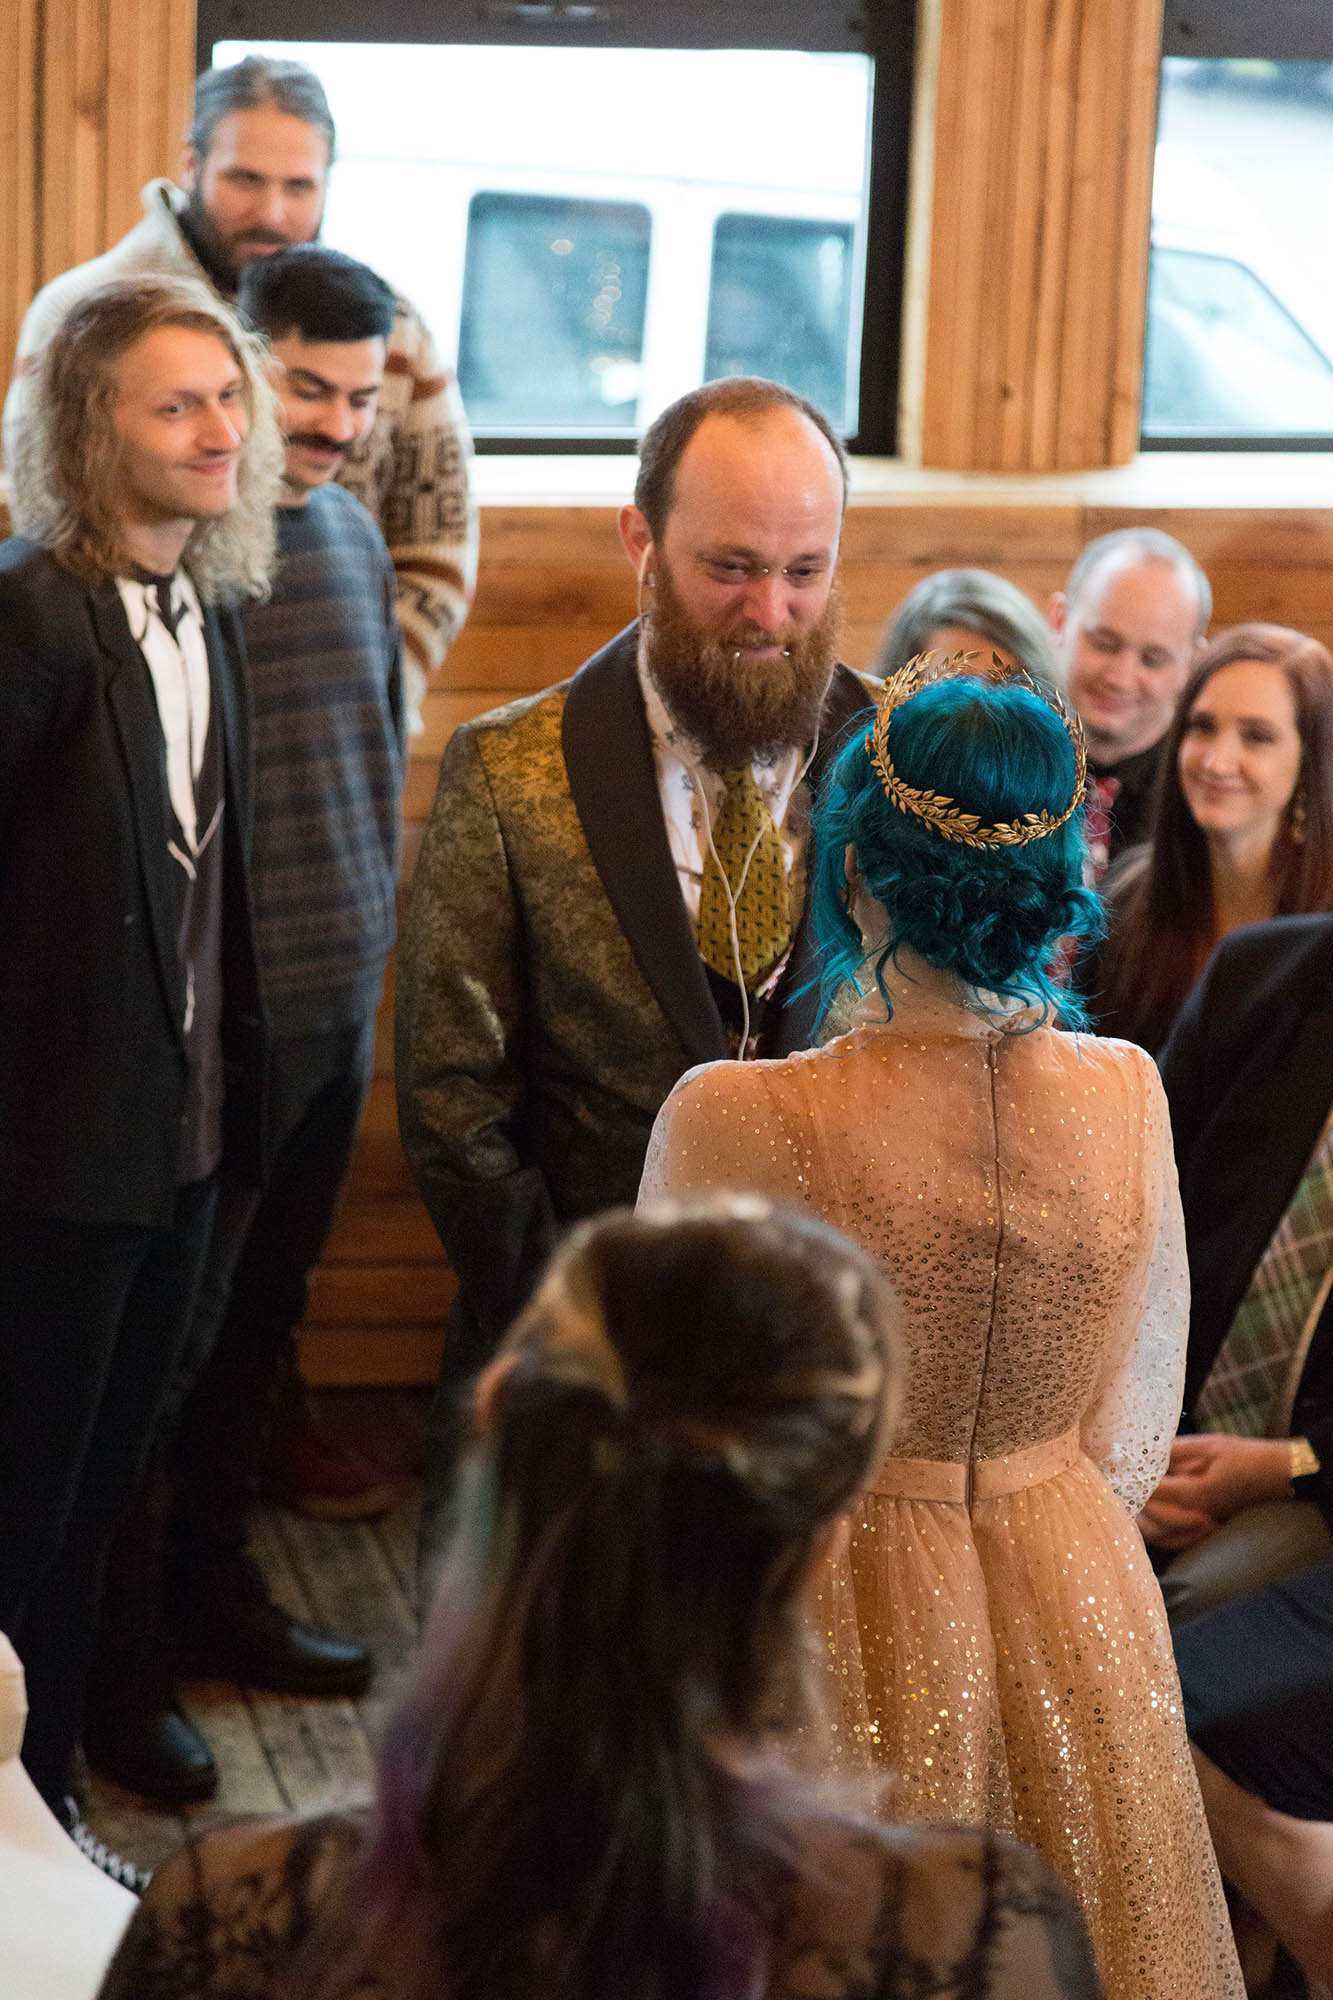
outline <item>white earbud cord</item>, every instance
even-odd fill
[[[747,1060],[750,1037],[750,998],[743,971],[738,929],[737,908],[751,864],[765,832],[761,824],[747,851],[738,882],[733,889],[716,850],[707,795],[698,769],[681,744],[671,746],[684,767],[694,788],[701,813],[705,839],[721,881],[728,908],[728,926],[736,984],[741,995],[742,1019],[739,1060]],[[637,579],[637,614],[642,624],[645,617],[642,599],[645,584],[651,587],[654,581],[647,573],[650,554],[646,551],[640,562]],[[792,785],[789,799],[806,777],[817,753],[819,739],[817,734],[806,759]]]
[[[679,745],[675,747],[695,789],[702,815],[704,836],[721,881],[728,908],[728,923],[733,965],[742,1002],[742,1026],[739,1059],[746,1061],[750,1036],[750,998],[744,977],[738,931],[737,908],[751,864],[763,837],[764,829],[761,825],[748,848],[738,881],[733,889],[716,850],[707,796],[698,768]],[[803,782],[817,753],[818,741],[817,737],[792,786],[792,793]]]

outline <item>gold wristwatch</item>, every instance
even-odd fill
[[[1308,1439],[1304,1437],[1294,1437],[1289,1440],[1289,1474],[1294,1498],[1314,1498],[1314,1484],[1321,1470],[1320,1461]]]

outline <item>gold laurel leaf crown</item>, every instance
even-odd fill
[[[1075,752],[1075,777],[1070,803],[1058,817],[1046,811],[1022,814],[1010,821],[984,825],[977,814],[967,812],[953,798],[906,784],[895,771],[889,747],[890,723],[895,710],[931,682],[963,672],[976,654],[959,652],[937,664],[938,656],[928,652],[914,657],[886,681],[874,723],[864,741],[886,795],[901,812],[928,823],[942,838],[976,848],[1022,846],[1058,831],[1082,805],[1086,791],[1086,745],[1081,720],[1070,713],[1058,692],[1039,688],[1027,670],[1008,671],[996,654],[991,657],[1006,681],[1018,681],[1057,713],[1068,734]]]

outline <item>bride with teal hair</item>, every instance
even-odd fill
[[[642,1183],[651,1197],[728,1189],[809,1207],[877,1257],[904,1305],[910,1365],[903,1415],[892,1447],[853,1509],[848,1549],[831,1557],[820,1595],[839,1768],[885,1774],[885,1810],[897,1819],[978,1822],[1015,1832],[1044,1855],[1079,1897],[1110,2000],[1210,2000],[1243,1992],[1181,1718],[1179,1692],[1161,1598],[1132,1518],[1164,1468],[1180,1405],[1189,1295],[1165,1099],[1143,1050],[1079,1034],[1078,1002],[1059,983],[1070,943],[1100,930],[1099,904],[1084,888],[1084,750],[1078,723],[1022,680],[991,683],[915,661],[888,681],[881,704],[839,755],[815,814],[812,904],[831,1040],[785,1061],[718,1063],[690,1073],[661,1109]]]

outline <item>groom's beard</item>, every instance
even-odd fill
[[[802,629],[789,624],[770,634],[739,615],[717,630],[702,629],[685,609],[666,565],[658,556],[653,600],[645,618],[644,639],[647,667],[674,721],[696,743],[709,767],[721,772],[813,741],[837,652],[842,610],[835,586],[816,625]],[[744,649],[757,643],[785,648],[778,658],[752,659]]]

